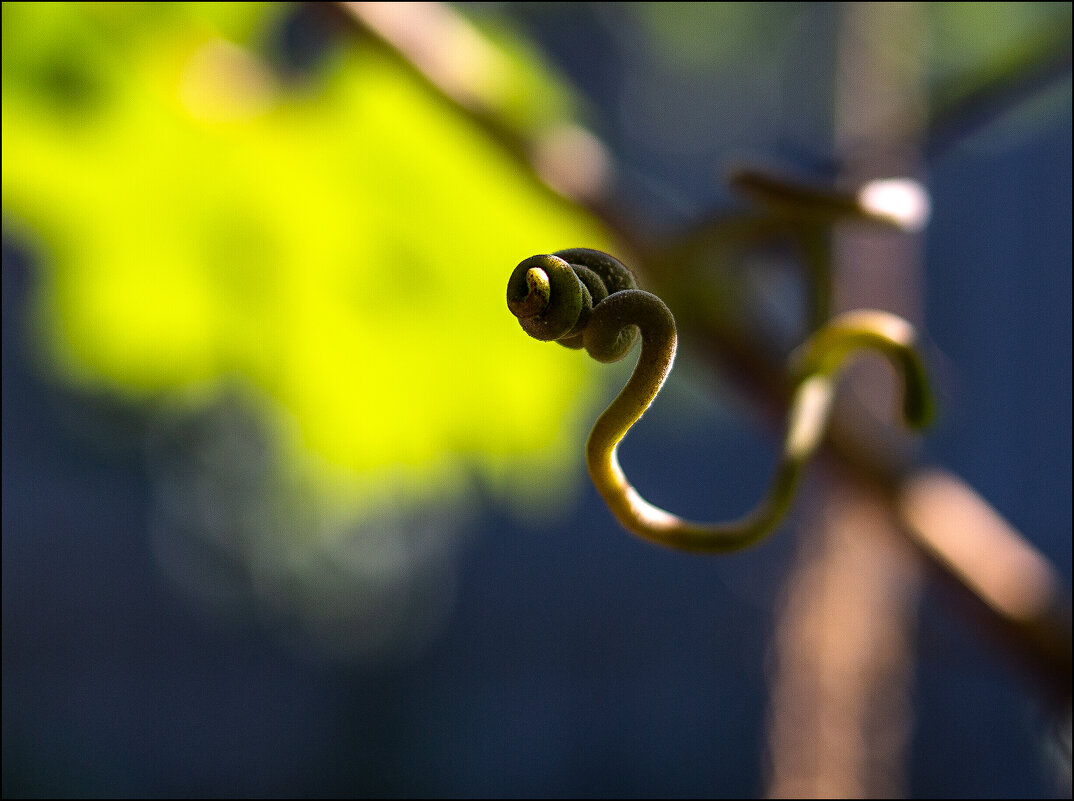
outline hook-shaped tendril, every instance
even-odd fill
[[[602,362],[615,362],[626,355],[640,331],[642,346],[638,362],[625,387],[596,421],[587,443],[587,467],[594,484],[617,520],[630,532],[658,544],[695,552],[722,553],[742,549],[760,541],[780,523],[790,506],[804,466],[822,442],[830,418],[838,376],[852,355],[863,350],[876,349],[893,364],[903,379],[903,418],[908,425],[921,428],[931,417],[931,403],[923,366],[914,348],[915,332],[905,320],[889,313],[872,310],[851,312],[832,319],[792,355],[792,367],[798,380],[790,406],[781,454],[765,497],[753,512],[733,522],[706,524],[685,520],[646,501],[627,479],[617,459],[617,446],[653,401],[670,372],[678,341],[673,314],[657,296],[638,289],[627,267],[603,252],[579,248],[529,258],[517,266],[508,284],[508,305],[528,334],[543,341],[556,340],[572,348],[584,347],[591,356]]]

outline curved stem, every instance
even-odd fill
[[[879,349],[900,369],[905,383],[904,414],[909,425],[923,425],[930,409],[924,375],[913,349],[913,329],[903,320],[881,311],[857,312],[834,319],[801,348],[802,378],[793,395],[781,454],[767,493],[755,510],[742,518],[727,523],[707,524],[686,520],[646,501],[626,478],[617,458],[618,445],[652,402],[671,368],[677,339],[671,314],[655,296],[638,292],[641,296],[624,303],[620,319],[633,312],[632,320],[641,330],[643,352],[627,385],[597,421],[587,443],[587,467],[600,494],[620,524],[636,535],[659,544],[693,552],[722,553],[738,550],[757,543],[774,530],[789,509],[804,466],[822,442],[829,421],[839,372],[851,355],[862,349]],[[664,312],[656,310],[650,299],[655,300]]]
[[[930,422],[934,413],[926,372],[916,347],[916,331],[906,320],[890,313],[874,310],[856,310],[841,315],[831,320],[793,353],[790,360],[793,372],[800,377],[818,373],[832,376],[838,372],[853,352],[866,349],[876,350],[886,357],[903,378],[902,416],[908,425],[915,428],[922,428]]]
[[[673,314],[658,296],[638,289],[630,271],[611,255],[590,249],[575,248],[525,259],[515,269],[508,283],[507,304],[528,334],[543,341],[555,340],[570,348],[584,347],[591,357],[606,363],[624,358],[640,331],[643,346],[636,367],[624,388],[597,420],[587,442],[587,467],[597,489],[617,520],[630,532],[661,545],[699,552],[720,553],[741,549],[760,541],[779,524],[791,504],[803,467],[822,442],[830,418],[838,374],[850,355],[861,349],[878,349],[901,371],[904,386],[903,413],[908,424],[921,427],[932,414],[924,370],[914,350],[915,331],[903,319],[881,311],[857,311],[837,317],[819,330],[792,357],[792,366],[799,378],[792,400],[781,455],[766,495],[752,513],[731,523],[705,524],[685,520],[647,502],[628,481],[617,459],[617,446],[649,407],[666,380],[675,357],[678,338]]]

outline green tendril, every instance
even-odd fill
[[[720,553],[738,550],[759,542],[777,527],[789,508],[803,468],[822,442],[829,423],[838,376],[851,357],[862,350],[879,350],[901,374],[904,386],[903,417],[907,424],[919,428],[929,421],[932,407],[923,366],[914,348],[915,332],[905,320],[889,313],[869,310],[847,313],[828,322],[791,356],[797,383],[791,401],[781,455],[765,497],[749,515],[730,523],[704,524],[685,520],[646,501],[628,481],[617,459],[617,446],[655,398],[671,370],[677,347],[676,323],[669,309],[657,296],[637,288],[630,270],[608,254],[588,249],[572,249],[526,259],[514,270],[508,285],[508,305],[528,334],[544,341],[556,340],[571,348],[584,347],[591,357],[606,363],[622,360],[640,334],[642,345],[638,362],[625,387],[596,421],[586,445],[587,466],[594,484],[616,519],[630,532],[658,544],[695,552]]]

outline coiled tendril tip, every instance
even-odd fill
[[[537,316],[544,312],[550,302],[551,286],[548,273],[542,268],[538,266],[528,268],[522,275],[525,285],[509,284],[507,299],[508,307],[515,316],[521,319],[526,319]]]
[[[570,348],[583,348],[598,361],[613,362],[624,357],[640,334],[643,349],[627,385],[598,418],[587,441],[586,462],[593,483],[618,521],[632,533],[662,545],[698,552],[717,553],[738,550],[760,541],[779,524],[789,507],[803,467],[822,442],[830,419],[837,376],[852,354],[863,349],[878,349],[898,369],[904,384],[903,415],[910,425],[924,426],[932,411],[924,369],[914,349],[914,329],[902,319],[881,311],[857,311],[835,318],[813,335],[792,357],[797,381],[789,412],[783,449],[767,494],[752,513],[734,522],[706,525],[685,520],[647,502],[628,481],[618,461],[617,446],[658,394],[672,366],[678,339],[671,311],[656,295],[637,289],[632,273],[611,255],[595,250],[576,248],[528,258],[516,267],[508,283],[507,304],[527,333],[542,341],[555,340]]]

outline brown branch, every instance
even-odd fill
[[[722,374],[730,376],[776,426],[781,421],[791,389],[781,358],[753,337],[689,302],[681,288],[689,265],[708,239],[701,235],[685,253],[676,243],[658,244],[638,238],[638,227],[625,218],[611,193],[615,170],[608,152],[593,135],[575,124],[564,128],[560,120],[533,131],[516,131],[499,116],[494,92],[489,91],[480,70],[497,63],[496,47],[448,5],[437,3],[387,4],[371,3],[339,3],[348,26],[379,41],[434,90],[476,122],[548,190],[592,212],[639,258],[643,272],[669,302],[681,323]],[[919,466],[903,443],[877,435],[874,419],[863,427],[861,410],[842,409],[829,436],[826,456],[856,484],[875,492],[902,526],[902,531],[942,576],[973,600],[989,630],[1027,661],[1049,690],[1070,699],[1071,645],[1069,593],[1063,590],[1047,560],[968,487],[953,475]],[[1004,564],[1010,586],[1037,586],[1035,603],[1019,605],[995,590],[995,576],[989,560]],[[588,170],[593,178],[573,184],[556,178]],[[718,235],[719,222],[707,227],[711,238]],[[704,296],[696,285],[690,285],[695,298]],[[602,162],[599,170],[591,170],[593,160]]]
[[[435,92],[454,104],[525,168],[548,191],[594,213],[627,245],[637,237],[614,199],[614,159],[599,138],[572,120],[552,115],[522,128],[509,124],[503,112],[506,88],[497,77],[510,73],[507,56],[471,23],[447,4],[435,2],[403,3],[365,2],[337,2],[342,22],[355,31],[373,38],[398,56],[401,64]]]

